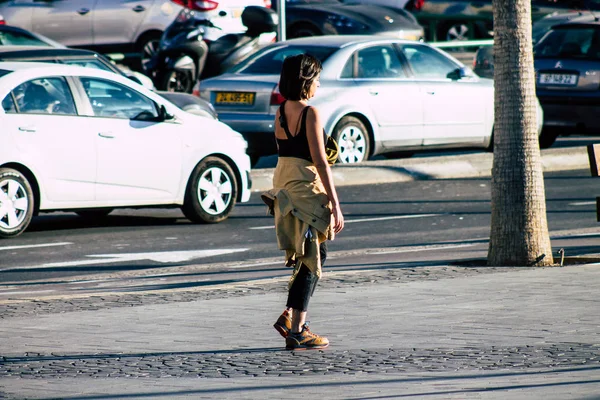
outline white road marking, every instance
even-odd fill
[[[72,244],[74,243],[68,242],[61,242],[57,243],[50,243],[42,244],[30,245],[12,246],[8,246],[0,247],[0,251],[5,250],[14,250],[18,249],[35,248],[49,247],[56,246],[63,246]]]
[[[415,246],[406,246],[406,248],[401,248],[388,251],[378,251],[372,253],[377,255],[384,254],[389,254],[402,253],[428,250],[426,251],[437,250],[444,250],[456,248],[460,248],[476,246],[476,243],[469,244],[444,245],[437,245]]]
[[[365,222],[381,221],[388,220],[404,219],[417,218],[429,217],[443,215],[441,214],[417,214],[413,215],[404,215],[384,217],[380,217],[368,218],[349,220],[345,220],[345,224]],[[275,228],[274,224],[269,226],[264,226],[254,227],[248,228],[254,230],[271,229]]]
[[[0,272],[8,271],[34,269],[78,266],[104,264],[110,263],[149,260],[162,263],[169,263],[189,261],[193,259],[220,255],[246,251],[249,249],[244,248],[242,249],[226,249],[204,250],[181,251],[163,252],[135,253],[110,254],[94,255],[89,255],[86,257],[100,258],[104,258],[99,260],[80,260],[65,262],[59,262],[49,263],[31,266],[25,266],[4,268],[0,268]]]
[[[586,202],[577,202],[569,203],[569,205],[574,206],[583,206],[592,205],[596,205],[596,201],[588,201]]]

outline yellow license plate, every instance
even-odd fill
[[[255,93],[249,92],[217,92],[216,97],[215,104],[241,105],[253,105],[255,98]]]

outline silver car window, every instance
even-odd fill
[[[16,101],[17,109],[19,113],[34,114],[62,115],[77,115],[77,113],[72,94],[65,79],[58,77],[52,77],[50,78],[42,78],[28,81],[15,88],[12,92]]]
[[[406,75],[393,45],[378,45],[358,50],[358,68],[357,77],[366,79],[379,78],[406,78]]]
[[[0,45],[30,46],[48,46],[50,45],[30,35],[25,34],[17,32],[11,32],[5,31],[0,33]]]
[[[80,78],[81,81],[92,107],[95,116],[99,117],[138,120],[151,120],[158,119],[159,113],[156,104],[152,100],[133,90],[121,84],[100,79],[90,78]]]
[[[403,51],[408,62],[416,78],[425,79],[446,79],[448,74],[456,70],[459,66],[445,56],[426,46],[414,45],[403,45]]]
[[[92,68],[110,72],[114,72],[115,71],[101,62],[97,60],[81,59],[65,59],[60,62],[69,65],[73,65]]]
[[[276,75],[280,74],[284,59],[290,56],[306,53],[316,57],[322,63],[332,54],[338,49],[336,48],[325,47],[317,46],[286,46],[266,49],[253,56],[232,69],[231,72],[246,74],[255,74]]]

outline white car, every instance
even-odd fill
[[[0,238],[17,236],[27,228],[33,215],[47,211],[72,210],[83,216],[102,216],[117,208],[153,206],[180,207],[192,222],[216,223],[226,219],[236,203],[248,201],[250,196],[250,162],[246,152],[247,145],[241,135],[219,121],[187,113],[158,95],[125,77],[90,68],[40,63],[0,62],[0,166]]]

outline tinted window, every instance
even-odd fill
[[[396,52],[392,45],[381,45],[367,48],[358,51],[358,78],[402,78],[406,76]]]
[[[8,74],[12,72],[12,71],[0,69],[0,77],[1,77]]]
[[[305,53],[310,54],[318,59],[323,63],[331,54],[337,50],[336,48],[321,47],[315,46],[288,46],[266,49],[242,63],[231,71],[246,74],[280,75],[283,61],[286,57]]]
[[[0,45],[22,45],[45,46],[49,46],[48,44],[40,40],[29,34],[18,32],[14,32],[2,31],[0,34]]]
[[[156,105],[152,100],[133,90],[120,84],[99,79],[87,78],[80,78],[92,106],[95,116],[112,118],[142,120],[152,120],[157,119],[159,115]]]
[[[44,78],[32,80],[24,83],[15,88],[12,92],[16,101],[19,113],[39,114],[66,115],[76,115],[77,113],[73,98],[67,83],[64,78]]]
[[[403,51],[411,67],[415,77],[426,79],[446,79],[448,74],[459,68],[459,66],[443,55],[436,51],[426,46],[419,46],[407,45],[403,47]]]
[[[63,64],[80,66],[85,67],[93,68],[105,71],[114,72],[114,70],[100,61],[93,59],[66,59],[61,61]]]
[[[580,27],[574,26],[569,28],[555,29],[549,32],[535,47],[535,57],[545,57],[554,58],[558,57],[579,58],[591,58],[596,59],[600,57],[600,50],[599,46],[600,42],[600,30],[592,27]]]
[[[15,113],[16,111],[15,105],[11,94],[8,94],[4,99],[2,102],[2,107],[6,113]]]

